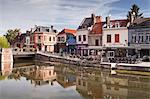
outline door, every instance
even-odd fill
[[[49,51],[47,49],[47,46],[45,46],[45,51]]]

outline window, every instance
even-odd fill
[[[81,85],[81,82],[79,78],[78,83],[78,85]]]
[[[150,42],[150,35],[147,34],[146,39],[147,42]]]
[[[60,41],[60,37],[58,37],[58,41]]]
[[[53,41],[55,41],[55,37],[53,37]]]
[[[134,33],[132,36],[132,43],[136,43],[136,35]]]
[[[134,41],[136,44],[136,36],[134,36]]]
[[[95,41],[95,46],[99,46],[99,40],[97,38]]]
[[[148,40],[149,36],[146,36],[146,42]]]
[[[107,43],[111,43],[111,35],[107,35]]]
[[[110,52],[110,57],[113,57],[114,56],[114,52]]]
[[[27,39],[26,43],[29,44],[29,39]]]
[[[32,37],[31,35],[30,40],[32,43]]]
[[[132,36],[132,42],[136,42],[134,40],[134,36]]]
[[[86,41],[86,35],[83,35],[83,41]]]
[[[37,31],[40,32],[40,28],[37,28]]]
[[[38,36],[38,39],[41,39],[41,36]]]
[[[115,28],[119,28],[120,26],[119,22],[116,22],[115,24]]]
[[[115,43],[119,43],[119,34],[115,34]]]
[[[83,86],[86,86],[86,82],[83,81]]]
[[[144,35],[140,35],[139,37],[139,41],[140,43],[144,41],[143,36]]]
[[[81,35],[78,36],[79,41],[81,41]]]
[[[49,32],[49,29],[46,29],[46,32]]]
[[[44,41],[46,41],[46,36],[44,36]]]
[[[51,41],[51,37],[49,37],[49,41]]]
[[[51,71],[49,71],[49,75],[51,75]]]
[[[141,38],[141,42],[145,41],[144,40],[142,35]]]
[[[61,41],[63,41],[64,43],[65,39],[64,37],[63,37],[61,37]]]

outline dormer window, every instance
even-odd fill
[[[113,24],[111,22],[109,28],[113,28]]]
[[[38,28],[38,32],[40,32],[40,28]]]
[[[120,27],[120,23],[119,22],[115,22],[115,28],[119,28]]]
[[[49,29],[46,29],[46,32],[49,32]]]

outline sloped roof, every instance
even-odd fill
[[[76,30],[70,29],[63,29],[62,31],[57,34],[59,35],[67,33],[75,35],[76,34]]]
[[[120,27],[127,27],[127,25],[129,21],[126,19],[120,19],[118,20],[110,20],[110,23],[112,28],[115,27],[115,23],[118,22],[119,22]]]
[[[146,28],[148,28],[146,27],[150,28],[150,18],[138,18],[140,19],[136,19],[134,22],[129,28],[144,28],[142,27]]]
[[[13,40],[14,44],[16,42],[20,42],[20,43],[25,39],[26,35],[26,33],[22,33],[22,34],[19,35],[19,34],[16,36],[14,42]]]
[[[84,18],[83,22],[82,23],[78,28],[79,29],[81,29],[87,27],[91,27],[92,24],[93,26],[93,21],[91,17],[89,18]]]
[[[102,34],[102,22],[94,24],[91,32],[93,34]]]

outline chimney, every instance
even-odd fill
[[[106,28],[110,28],[110,16],[107,16],[106,19]]]
[[[96,23],[98,23],[102,22],[102,20],[101,16],[96,16]]]
[[[53,32],[54,28],[53,30],[53,25],[51,25],[51,29]]]
[[[95,14],[94,15],[92,12],[91,17],[94,25],[96,23],[96,19]]]
[[[35,25],[35,29],[37,26],[38,25]]]

